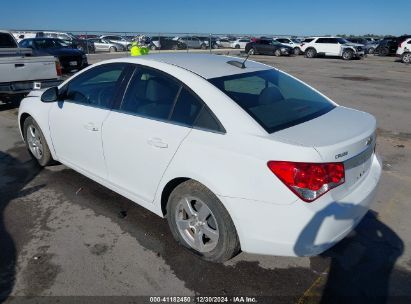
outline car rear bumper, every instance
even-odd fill
[[[333,201],[331,192],[311,203],[306,203],[298,199],[294,203],[282,205],[236,198],[219,197],[226,207],[232,218],[238,232],[242,250],[249,253],[288,256],[313,256],[321,253],[334,245],[352,231],[367,212],[375,196],[377,187],[382,171],[381,162],[374,153],[372,164],[368,174],[357,188],[340,201]]]

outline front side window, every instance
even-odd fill
[[[120,63],[113,64],[110,64],[98,66],[87,71],[81,74],[70,82],[64,95],[65,100],[77,103],[105,108],[110,108],[114,98],[117,89],[122,77],[121,76],[125,69],[126,64]]]
[[[301,82],[282,72],[274,70],[266,70],[216,78],[208,80],[227,95],[240,106],[264,128],[269,133],[277,131],[293,126],[320,116],[332,110],[335,106],[326,98],[308,86]]]

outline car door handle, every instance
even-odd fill
[[[99,131],[99,128],[94,125],[94,124],[90,122],[90,123],[85,124],[84,127],[86,130],[91,131]]]
[[[164,142],[159,138],[151,138],[147,140],[147,142],[148,144],[158,148],[168,148],[168,144]]]

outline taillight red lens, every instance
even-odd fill
[[[343,163],[305,163],[281,161],[269,161],[267,165],[272,172],[291,190],[299,197],[306,202],[311,202],[330,190],[344,183],[345,181],[345,172]]]
[[[55,63],[55,64],[57,76],[62,76],[63,72],[62,74],[62,68],[60,63],[57,59]]]

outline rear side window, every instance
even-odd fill
[[[0,33],[0,48],[16,48],[17,46],[14,40],[10,34],[6,33]]]
[[[190,126],[193,126],[193,124],[203,106],[202,102],[190,92],[186,88],[182,88],[179,95],[173,110],[171,117],[171,121],[177,122],[183,124]]]
[[[151,118],[167,120],[173,108],[174,103],[180,88],[180,84],[164,74],[153,69],[139,68],[131,80],[120,109],[126,112],[140,115]]]
[[[240,106],[264,128],[269,133],[284,129],[312,119],[322,115],[332,110],[335,106],[324,97],[308,86],[282,72],[274,70],[268,70],[264,71],[247,73],[217,78],[208,80],[235,101]]]
[[[214,116],[208,107],[204,106],[198,116],[193,126],[202,129],[204,129],[219,132],[225,132],[224,128],[222,127],[218,121]]]

